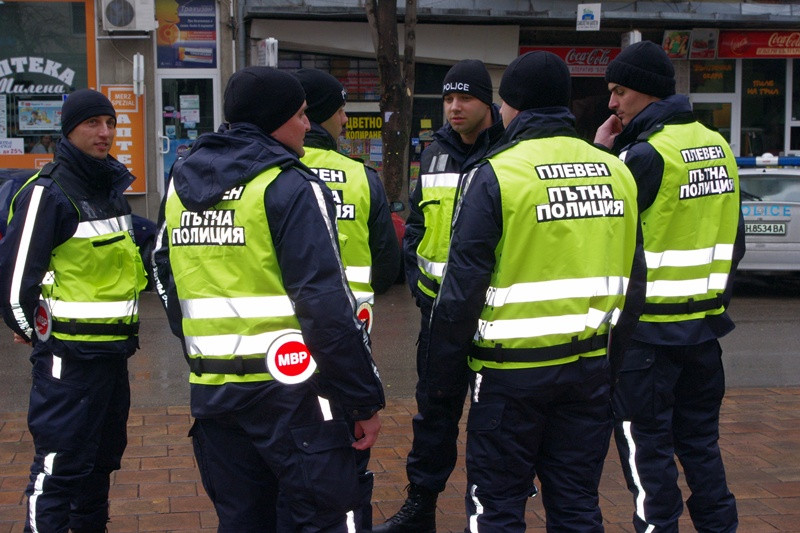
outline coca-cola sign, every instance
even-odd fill
[[[773,58],[800,57],[800,32],[796,31],[720,31],[718,58]]]
[[[557,46],[553,47],[520,47],[520,55],[530,51],[548,51],[557,55],[563,59],[567,65],[572,76],[579,77],[600,77],[604,76],[607,65],[619,54],[621,49],[616,47],[582,47]]]

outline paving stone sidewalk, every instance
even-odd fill
[[[740,518],[740,531],[747,533],[800,531],[800,388],[743,388],[728,390],[722,409],[721,442],[730,486],[737,498]],[[132,408],[129,423],[129,443],[121,468],[112,478],[110,532],[215,531],[217,523],[213,509],[202,488],[187,434],[191,421],[187,406]],[[404,499],[406,482],[404,466],[411,439],[411,418],[415,410],[414,399],[391,399],[382,416],[383,431],[372,455],[372,467],[376,476],[373,498],[375,523],[396,512]],[[0,533],[23,532],[25,505],[24,491],[32,455],[32,446],[24,412],[0,412]],[[601,502],[607,532],[631,532],[630,518],[633,511],[631,498],[625,486],[616,451],[612,443],[600,486]],[[465,471],[463,458],[464,438],[462,421],[459,464],[439,500],[438,528],[440,532],[463,531]],[[544,512],[539,498],[530,500],[527,510],[528,532],[544,532]],[[681,524],[681,531],[694,531],[685,512]]]

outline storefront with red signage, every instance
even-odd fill
[[[695,46],[693,34],[685,55],[677,57],[688,69],[688,90],[696,113],[703,122],[721,131],[729,141],[735,153],[742,156],[756,156],[768,153],[775,155],[800,155],[800,31],[773,31],[703,30],[705,36],[700,41],[699,49]],[[669,36],[665,33],[665,50]]]

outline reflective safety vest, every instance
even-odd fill
[[[74,234],[66,241],[53,249],[48,269],[41,283],[41,303],[35,317],[35,329],[42,340],[51,336],[63,341],[84,342],[107,342],[124,340],[138,334],[139,322],[138,311],[139,295],[146,285],[146,274],[133,235],[131,214],[118,214],[118,210],[92,206],[99,212],[90,216],[82,207],[82,203],[72,198],[69,192],[61,188],[78,213],[79,222]],[[41,195],[43,187],[35,182],[40,177],[38,172],[21,189],[32,186],[31,197],[33,202]]]
[[[263,172],[250,181],[230,189],[219,203],[203,212],[194,212],[186,209],[170,182],[165,210],[170,261],[181,309],[185,351],[190,365],[190,383],[204,385],[221,385],[234,382],[261,382],[273,380],[266,367],[266,354],[274,342],[287,333],[300,334],[300,327],[293,305],[285,290],[265,210],[264,199],[266,188],[282,172],[278,166]]]
[[[642,227],[647,266],[647,298],[641,322],[675,322],[697,319],[725,312],[722,297],[730,273],[739,214],[739,188],[736,162],[728,144],[722,136],[698,123],[667,125],[647,140],[664,159],[664,172],[660,189],[653,204],[642,213]]]
[[[450,244],[452,220],[461,173],[455,167],[449,154],[442,152],[432,158],[428,169],[422,169],[417,185],[421,190],[419,207],[424,217],[425,230],[417,248],[417,263],[422,275],[418,280],[418,288],[433,299],[437,295],[446,263]]]
[[[635,182],[627,167],[615,157],[573,137],[552,137],[523,141],[487,159],[497,177],[501,197],[503,232],[495,252],[496,262],[475,336],[470,365],[475,372],[484,367],[503,369],[540,367],[571,363],[582,357],[604,356],[607,352],[609,330],[617,321],[623,307],[634,255],[638,223]]]
[[[374,305],[374,294],[371,284],[372,255],[369,246],[369,233],[368,222],[370,210],[370,190],[364,165],[332,150],[309,147],[304,147],[305,153],[301,161],[306,165],[330,188],[333,194],[337,211],[337,225],[342,259],[349,285],[359,304],[366,302]]]

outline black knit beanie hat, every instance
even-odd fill
[[[237,71],[229,78],[224,95],[224,115],[228,122],[244,122],[256,125],[269,135],[289,120],[301,107],[305,99],[305,93],[299,81],[292,74],[271,67],[259,66],[250,66]]]
[[[675,74],[673,65],[662,47],[650,41],[641,41],[625,48],[607,67],[605,75],[605,80],[610,83],[615,83],[642,93],[660,98],[664,98],[675,94]]]
[[[107,115],[114,117],[116,120],[116,112],[111,103],[106,96],[99,92],[91,89],[80,89],[68,95],[61,109],[61,131],[64,136],[68,136],[71,131],[82,122],[94,116]]]
[[[481,60],[467,59],[459,62],[452,66],[444,78],[442,93],[443,97],[452,93],[461,93],[470,94],[486,104],[491,105],[493,101],[492,81],[487,69]]]
[[[565,62],[555,54],[545,51],[531,51],[518,57],[510,63],[503,75],[498,93],[505,103],[520,111],[538,108],[561,106],[568,106],[571,92],[571,82],[569,70]]]
[[[294,73],[304,89],[306,96],[307,109],[306,114],[311,121],[318,123],[323,123],[337,112],[346,102],[347,93],[340,81],[332,75],[324,71],[316,69],[300,69]]]

